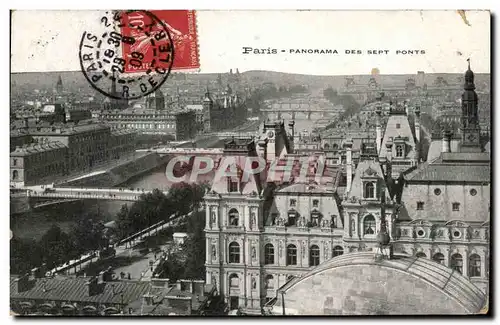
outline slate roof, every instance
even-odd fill
[[[10,155],[15,157],[26,156],[39,153],[42,152],[46,152],[54,150],[62,149],[63,148],[67,148],[65,145],[60,142],[56,141],[52,141],[54,142],[40,143],[31,143],[22,147],[19,147],[14,150],[16,151],[11,152]]]
[[[62,301],[111,304],[127,304],[141,298],[150,288],[150,282],[135,282],[123,281],[107,282],[103,284],[104,287],[101,293],[89,296],[87,283],[90,277],[60,277],[37,279],[33,281],[33,285],[30,289],[16,294],[16,284],[14,281],[16,277],[11,276],[10,281],[10,299],[34,299],[39,300]],[[123,293],[123,301],[121,296]]]
[[[432,161],[421,165],[404,178],[408,181],[419,181],[444,182],[449,181],[480,182],[491,183],[491,173],[489,159],[489,154],[485,153],[442,153],[439,157]]]
[[[314,184],[297,183],[285,187],[277,191],[277,193],[305,193],[332,194],[334,189],[330,189],[320,185]]]

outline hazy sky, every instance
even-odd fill
[[[249,70],[269,70],[293,73],[325,75],[366,74],[377,67],[382,74],[396,74],[415,73],[418,69],[429,73],[436,72],[463,73],[466,68],[466,58],[470,57],[473,70],[479,73],[490,73],[490,14],[486,11],[467,11],[468,26],[456,11],[198,11],[198,30],[200,49],[201,72],[222,72],[238,68],[241,72]],[[11,47],[12,72],[51,71],[79,70],[78,47],[82,33],[99,24],[100,11],[15,11],[12,18],[12,43]],[[290,49],[326,49],[337,50],[339,54],[289,54]],[[277,49],[279,54],[242,54],[244,47]],[[398,50],[424,50],[426,54],[403,55],[394,53]],[[389,54],[368,55],[366,50],[389,50]],[[360,50],[364,53],[360,55],[345,54],[345,50]]]

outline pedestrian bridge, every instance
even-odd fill
[[[155,152],[159,154],[166,154],[187,155],[220,155],[224,152],[222,148],[207,149],[203,148],[182,148],[160,147],[154,147],[149,149],[140,149],[136,151],[141,152]]]
[[[150,193],[153,191],[147,190],[136,190],[116,188],[98,188],[100,189],[92,188],[52,188],[44,190],[31,189],[27,188],[27,196],[36,198],[59,199],[85,199],[106,200],[129,201],[138,201],[141,195]],[[167,194],[168,190],[162,193]]]

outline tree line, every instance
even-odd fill
[[[195,184],[179,183],[171,187],[167,195],[157,189],[149,193],[140,195],[140,199],[130,206],[124,205],[116,216],[116,228],[106,228],[99,215],[95,214],[87,214],[75,217],[77,221],[68,232],[63,231],[58,225],[54,225],[38,240],[15,237],[10,240],[10,265],[12,274],[23,274],[45,263],[48,270],[53,268],[90,251],[105,249],[110,244],[127,237],[163,220],[168,221],[187,214],[192,211],[200,211],[203,197],[208,186],[207,184]],[[200,239],[204,244],[203,229],[205,224],[187,217],[185,229],[197,236],[187,241],[197,241],[191,244],[193,248],[200,249]],[[192,214],[197,216],[202,212]],[[197,256],[197,252],[192,253]]]

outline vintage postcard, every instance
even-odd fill
[[[490,44],[491,15],[489,11],[361,11],[111,10],[11,11],[10,140],[10,311],[15,316],[170,316],[413,315],[489,315],[491,265],[490,228],[491,191]]]

